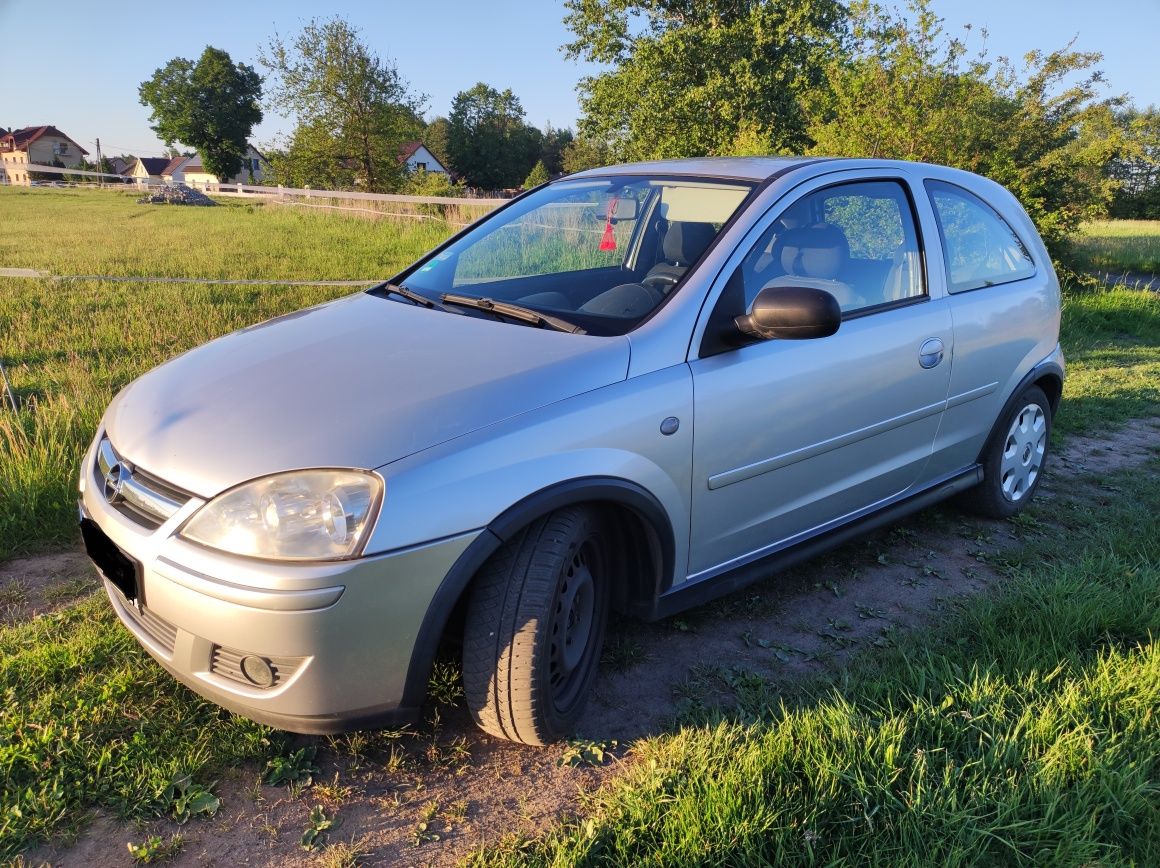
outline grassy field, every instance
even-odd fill
[[[1024,521],[1037,540],[1010,555],[1010,584],[1001,595],[974,601],[938,628],[857,664],[840,683],[819,685],[784,705],[759,681],[749,684],[739,711],[709,716],[632,747],[642,761],[587,804],[582,818],[535,841],[512,841],[476,857],[480,863],[749,864],[782,860],[890,863],[1147,863],[1160,848],[1160,655],[1152,638],[1160,625],[1160,546],[1154,533],[1160,490],[1155,466],[1107,478],[1098,492],[1036,504]],[[271,730],[226,716],[178,686],[137,647],[98,595],[27,623],[0,629],[0,859],[78,827],[97,806],[124,818],[173,813],[182,797],[171,782],[190,775],[192,788],[207,788],[232,764],[284,755],[288,745]],[[88,281],[14,280],[0,284],[0,350],[25,406],[18,415],[0,409],[0,559],[75,542],[74,480],[80,456],[106,403],[121,385],[164,359],[223,332],[348,291],[323,287],[195,287]],[[114,272],[123,228],[149,219],[157,224],[132,258],[138,274],[180,273],[157,237],[180,249],[203,250],[187,267],[198,276],[276,276],[281,280],[387,275],[437,241],[450,228],[229,208],[157,210],[109,199],[90,192],[74,203],[91,211],[77,243],[18,262],[5,250],[0,263],[67,273]],[[1092,431],[1160,412],[1160,296],[1125,289],[1067,292],[1063,328],[1070,373],[1058,432]],[[0,210],[44,227],[20,191],[0,189]],[[244,269],[227,271],[205,242],[212,237],[245,259]],[[344,271],[329,270],[340,249]]]
[[[160,276],[226,279],[292,280],[382,280],[448,236],[449,226],[437,220],[371,221],[360,217],[224,199],[218,208],[136,205],[137,193],[0,187],[0,208],[6,224],[21,230],[0,232],[0,266],[31,268],[62,276]],[[44,239],[45,243],[30,243],[28,239]]]
[[[1115,272],[1134,272],[1151,275],[1160,273],[1160,221],[1132,220],[1098,221],[1085,225],[1081,236],[1075,244],[1075,253],[1081,264],[1087,267]]]

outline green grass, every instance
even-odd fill
[[[281,736],[261,726],[227,715],[181,686],[150,659],[126,630],[119,626],[102,592],[52,615],[0,630],[0,860],[11,858],[35,842],[62,831],[80,829],[93,809],[100,807],[121,818],[143,818],[171,813],[173,798],[165,792],[176,778],[191,774],[198,785],[209,787],[224,770],[246,759],[266,756]]]
[[[383,280],[447,237],[450,228],[441,221],[366,220],[360,217],[224,199],[218,208],[136,205],[137,193],[0,187],[0,213],[4,214],[5,231],[0,232],[0,266],[32,268],[55,275],[150,276],[276,280]]]
[[[1117,220],[1113,221],[1097,221],[1085,224],[1081,235],[1074,244],[1074,254],[1081,264],[1087,267],[1115,272],[1134,272],[1148,274],[1160,273],[1160,221],[1136,220]]]
[[[759,680],[746,678],[741,712],[641,743],[635,770],[600,794],[577,825],[559,828],[545,839],[482,855],[482,862],[752,862],[785,859],[873,862],[1146,862],[1159,848],[1157,744],[1160,670],[1154,643],[1160,601],[1155,526],[1160,499],[1154,468],[1113,480],[1121,493],[1095,506],[1055,502],[1034,507],[1056,528],[1020,555],[1007,594],[977,601],[938,631],[857,665],[842,684],[782,708]],[[168,812],[168,784],[183,773],[204,787],[237,761],[271,756],[270,731],[220,714],[170,679],[116,623],[103,598],[88,598],[30,623],[0,629],[0,859],[79,826],[96,806],[130,818]],[[13,280],[0,284],[0,351],[25,406],[17,415],[0,409],[0,559],[74,541],[75,474],[102,410],[119,387],[159,362],[218,334],[347,292],[323,287],[211,287],[77,281]],[[19,217],[34,239],[81,212],[75,243],[33,245],[21,261],[6,247],[0,262],[61,272],[163,273],[315,279],[390,274],[451,229],[232,207],[151,210],[98,193],[36,192],[51,197],[48,218],[13,191],[0,189],[0,210]],[[1160,411],[1160,309],[1156,295],[1119,288],[1066,294],[1063,328],[1070,374],[1058,430],[1086,431]],[[151,230],[127,242],[122,232],[144,220]]]
[[[1067,367],[1064,407],[1056,419],[1056,430],[1061,433],[1089,432],[1131,419],[1160,414],[1160,293],[1134,290],[1119,286],[1085,291],[1067,290],[1064,295],[1062,341]]]
[[[590,799],[580,818],[534,840],[511,838],[474,856],[477,865],[646,865],[823,863],[869,865],[1152,864],[1160,850],[1160,655],[1160,541],[1155,532],[1160,494],[1155,461],[1145,472],[1123,472],[1104,481],[1119,493],[1099,506],[1083,500],[1035,506],[1040,521],[1068,513],[1038,543],[1023,551],[1002,593],[972,600],[933,630],[911,634],[895,648],[859,658],[844,677],[789,700],[754,673],[734,673],[737,707],[635,744],[633,766]]]

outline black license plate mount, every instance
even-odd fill
[[[122,552],[101,528],[89,518],[81,518],[80,527],[83,540],[88,555],[102,575],[113,584],[129,603],[139,603],[141,599],[141,568],[139,563]]]

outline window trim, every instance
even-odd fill
[[[780,207],[768,209],[758,220],[756,225],[768,220],[768,224],[759,232],[756,240],[742,255],[736,266],[728,272],[728,277],[722,270],[723,283],[706,321],[699,343],[696,358],[707,358],[767,341],[738,334],[738,342],[732,346],[711,348],[713,344],[709,329],[719,315],[718,308],[726,298],[725,287],[737,269],[777,218],[804,199],[834,188],[870,183],[893,182],[900,187],[907,201],[918,246],[923,293],[919,295],[862,307],[841,313],[844,322],[932,301],[926,241],[922,220],[918,212],[915,192],[912,188],[916,181],[903,175],[890,174],[879,176],[864,176],[840,179],[811,189],[797,196]]]
[[[948,296],[968,293],[984,289],[997,287],[1035,278],[1039,273],[1039,265],[1032,255],[1031,248],[1005,217],[992,205],[980,196],[964,186],[939,178],[923,178],[923,185],[928,197],[935,220],[941,246],[944,274]],[[1017,241],[1031,264],[1031,273],[975,285],[964,284],[958,287],[951,277],[950,268],[950,257],[947,245],[945,228],[934,195],[934,185],[940,185],[951,188],[952,195],[965,194],[968,202],[975,202],[994,215],[1008,230]]]
[[[913,226],[915,231],[921,270],[922,290],[921,294],[873,305],[869,305],[843,313],[842,322],[879,312],[883,312],[931,300],[930,283],[927,260],[925,239],[920,218],[914,196],[907,178],[900,176],[888,176],[881,178],[865,178],[820,188],[812,192],[816,193],[836,186],[881,181],[897,183],[901,188],[909,206]]]
[[[814,189],[804,194],[780,209],[774,219],[804,199],[835,188],[870,183],[894,182],[901,188],[909,206],[910,213],[915,231],[920,260],[923,292],[918,295],[842,312],[842,321],[859,318],[867,314],[890,310],[931,299],[925,240],[914,196],[905,177],[892,175],[880,177],[866,177],[838,181]]]

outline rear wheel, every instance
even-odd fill
[[[568,734],[582,714],[599,659],[607,616],[609,590],[605,543],[598,516],[588,508],[570,506],[535,522],[497,551],[476,578],[468,606],[464,638],[463,676],[466,701],[478,725],[492,735],[532,745],[548,744]]]
[[[1021,393],[999,425],[997,434],[987,446],[983,459],[984,481],[961,496],[964,506],[980,514],[994,518],[1006,518],[1020,511],[1030,500],[1038,487],[1047,455],[1052,421],[1050,404],[1044,392],[1038,386],[1030,386]]]

